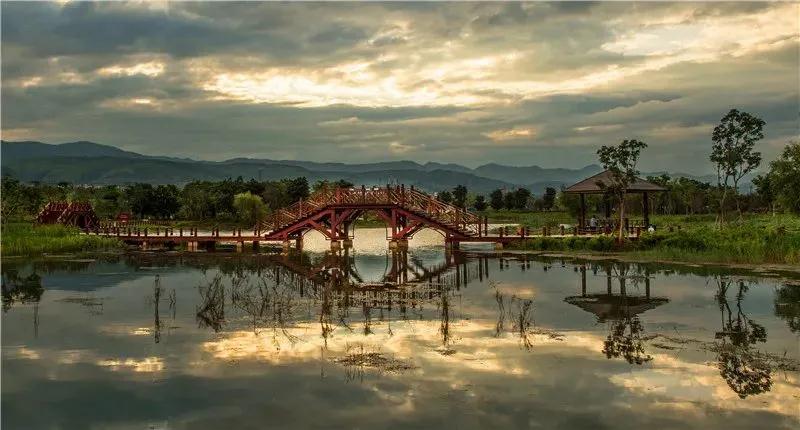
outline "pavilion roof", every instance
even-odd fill
[[[564,192],[569,193],[601,193],[606,192],[600,184],[607,186],[613,185],[612,171],[606,170],[595,175],[585,179],[565,189]],[[627,188],[627,192],[649,192],[666,191],[666,189],[660,186],[637,177]]]

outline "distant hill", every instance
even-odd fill
[[[437,191],[461,184],[476,192],[487,193],[498,188],[512,189],[523,185],[535,193],[541,193],[548,185],[556,188],[571,184],[601,171],[601,166],[591,165],[579,169],[543,168],[538,166],[516,167],[497,164],[486,164],[474,169],[457,164],[429,162],[422,164],[411,161],[399,161],[355,164],[335,163],[321,163],[308,161],[238,158],[217,162],[201,161],[184,158],[150,156],[123,150],[112,146],[82,141],[54,145],[37,142],[1,142],[0,151],[3,172],[24,181],[38,181],[52,183],[64,181],[79,184],[123,184],[137,182],[183,184],[196,180],[219,180],[238,177],[268,180],[305,176],[311,182],[323,179],[333,180],[344,179],[357,184],[382,185],[389,183],[403,183],[431,191]]]

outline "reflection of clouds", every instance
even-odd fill
[[[721,409],[746,409],[761,410],[765,409],[778,414],[797,417],[800,410],[798,406],[798,395],[800,395],[800,381],[794,373],[787,373],[779,378],[775,378],[774,383],[770,390],[755,397],[759,402],[750,402],[742,401],[737,394],[728,387],[715,365],[690,362],[669,354],[653,354],[653,366],[633,368],[630,373],[612,375],[609,381],[634,392],[645,395],[655,392],[670,399],[671,405],[694,409],[699,413],[709,405]]]
[[[139,373],[153,373],[163,371],[165,367],[163,360],[159,357],[146,357],[142,359],[136,359],[130,358],[122,360],[123,359],[109,359],[98,361],[96,365],[107,367],[114,371],[125,370],[130,370]]]
[[[3,352],[4,358],[15,359],[37,360],[41,358],[40,354],[36,350],[30,349],[25,346],[19,346],[17,347],[3,347]]]

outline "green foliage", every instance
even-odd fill
[[[658,216],[654,221],[660,229],[653,233],[644,233],[636,240],[619,243],[610,236],[587,237],[583,236],[551,237],[535,237],[520,243],[512,244],[512,248],[533,250],[568,251],[624,252],[645,258],[687,261],[730,263],[751,263],[800,264],[800,217],[788,215],[753,215],[744,217],[743,221],[717,228],[714,215],[695,215],[691,216]]]
[[[483,195],[477,195],[474,200],[473,207],[476,211],[483,211],[487,208],[487,204]]]
[[[556,189],[552,187],[546,187],[546,188],[541,200],[542,201],[541,205],[544,210],[552,210],[555,203],[556,195]]]
[[[763,130],[765,122],[761,119],[748,113],[733,109],[720,120],[720,124],[715,127],[712,136],[713,145],[710,160],[717,166],[718,186],[724,189],[720,197],[720,220],[724,220],[726,194],[731,185],[734,196],[738,195],[738,184],[743,176],[757,168],[761,161],[761,153],[754,150],[755,143],[764,137]],[[739,208],[739,203],[737,198],[737,208]]]
[[[467,192],[467,188],[462,185],[458,185],[454,187],[452,192],[453,204],[457,206],[462,208],[466,207]]]
[[[619,234],[620,242],[624,237],[623,220],[625,217],[625,198],[628,186],[635,180],[639,172],[636,167],[641,150],[647,147],[646,143],[633,139],[627,139],[616,146],[602,146],[597,152],[599,160],[605,169],[611,172],[611,184],[599,184],[606,188],[608,193],[617,197],[619,204],[618,218]]]
[[[235,195],[233,205],[240,221],[246,222],[250,225],[254,225],[265,217],[268,211],[266,205],[260,197],[249,192],[241,193]]]
[[[289,200],[293,203],[302,199],[308,198],[309,194],[309,185],[307,179],[304,177],[298,177],[298,178],[287,180],[286,185],[286,192],[288,195]]]
[[[786,146],[779,158],[774,161],[770,164],[770,171],[768,175],[769,186],[781,207],[794,213],[800,213],[800,142],[793,142]]]
[[[452,194],[448,191],[446,190],[439,193],[438,192],[437,199],[440,201],[447,204],[451,203],[453,199]]]
[[[503,192],[499,189],[495,189],[490,195],[490,204],[491,208],[495,210],[501,210],[504,206]]]
[[[35,226],[29,223],[9,223],[2,226],[2,241],[0,245],[0,252],[3,256],[20,255],[33,255],[47,253],[66,253],[116,249],[122,246],[116,239],[82,234],[77,228],[55,225],[49,225]]]
[[[510,210],[514,209],[516,206],[516,197],[514,193],[510,192],[504,195],[503,200],[505,209]]]

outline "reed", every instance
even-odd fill
[[[25,256],[49,253],[66,253],[118,249],[123,245],[116,239],[82,234],[79,229],[60,225],[46,225],[36,226],[30,223],[7,223],[2,225],[0,233],[0,256]]]

